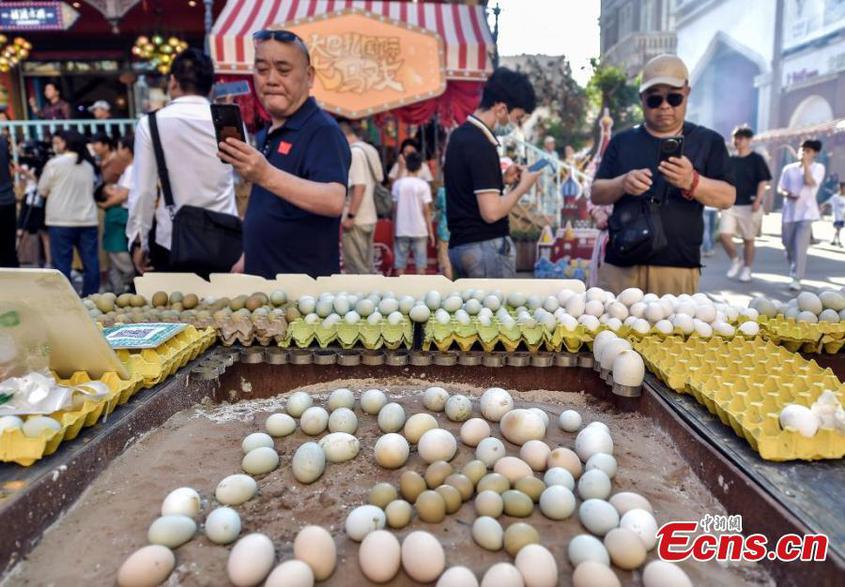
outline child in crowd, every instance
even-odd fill
[[[395,268],[399,275],[403,274],[407,266],[409,253],[412,249],[417,274],[424,274],[427,266],[427,246],[434,243],[434,235],[430,207],[432,200],[431,188],[427,182],[419,176],[422,165],[422,157],[414,151],[408,155],[405,161],[407,174],[394,182],[392,189],[393,198],[396,203],[394,210],[394,220],[396,240],[395,253]]]
[[[840,239],[840,232],[845,224],[845,182],[839,182],[839,191],[826,201],[822,205],[830,205],[833,216],[834,236],[831,245],[842,247],[842,243]]]

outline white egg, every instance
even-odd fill
[[[417,444],[425,432],[438,427],[438,422],[431,414],[425,413],[416,413],[406,420],[403,430],[403,434],[410,444]]]
[[[460,437],[463,444],[472,447],[477,447],[481,441],[490,436],[490,426],[487,421],[481,418],[471,418],[462,424],[460,431]]]
[[[165,582],[175,567],[175,557],[172,551],[167,547],[155,544],[143,547],[131,554],[124,562],[118,571],[117,582],[118,587],[143,587],[160,585]]]
[[[484,314],[480,314],[478,317],[478,321],[480,325],[486,327],[490,327],[492,324],[492,320],[489,316]]]
[[[470,418],[472,414],[472,405],[470,399],[463,395],[457,394],[448,398],[445,407],[445,412],[449,420],[456,422],[463,422]]]
[[[649,322],[653,324],[663,319],[666,315],[663,307],[659,302],[654,302],[647,305],[644,316]]]
[[[636,303],[641,301],[644,294],[642,290],[638,288],[629,288],[622,291],[617,297],[619,301],[629,307]]]
[[[23,420],[17,416],[4,416],[0,418],[0,434],[2,434],[5,430],[9,430],[17,428],[21,428],[23,425]]]
[[[543,480],[547,487],[558,486],[562,486],[572,491],[575,489],[575,480],[573,474],[565,468],[561,467],[551,467],[546,472],[543,478]]]
[[[227,573],[230,582],[239,587],[247,587],[257,585],[265,579],[273,567],[275,556],[275,551],[272,541],[265,534],[254,533],[243,537],[235,544],[230,553],[227,564]]]
[[[215,496],[218,502],[225,505],[239,505],[253,498],[257,493],[258,489],[256,481],[250,476],[242,474],[229,475],[218,483],[215,492]]]
[[[571,516],[575,509],[576,504],[576,500],[574,495],[570,489],[562,485],[553,485],[547,487],[540,496],[539,503],[540,510],[545,517],[554,520],[564,520]]]
[[[360,449],[360,444],[358,439],[350,433],[342,432],[333,432],[320,439],[318,443],[323,450],[326,456],[326,460],[331,463],[343,463],[356,457]]]
[[[629,311],[626,305],[620,302],[614,302],[609,305],[608,309],[608,313],[612,317],[617,319],[622,320],[626,319],[629,315]]]
[[[378,583],[385,583],[394,578],[399,571],[401,564],[401,549],[399,541],[391,532],[383,530],[375,530],[364,537],[358,552],[359,567],[364,575],[371,581]]]
[[[819,322],[829,322],[836,323],[840,321],[839,313],[834,310],[830,309],[825,309],[820,313],[819,318]]]
[[[642,318],[638,318],[631,326],[634,331],[640,334],[646,334],[650,331],[651,327],[648,321]]]
[[[479,516],[472,524],[471,534],[474,541],[480,546],[486,550],[493,551],[499,551],[503,546],[503,537],[504,533],[502,528],[498,521],[492,517],[488,516]]]
[[[446,403],[449,398],[449,393],[444,388],[435,386],[426,389],[423,396],[423,404],[428,411],[441,412],[445,410]]]
[[[797,432],[807,438],[812,438],[817,433],[819,426],[819,421],[815,414],[808,408],[802,405],[796,404],[787,404],[780,413],[779,417],[779,421],[781,428],[787,431]]]
[[[366,299],[357,300],[354,307],[359,316],[365,318],[369,317],[376,309],[375,305],[373,301],[365,298]]]
[[[189,541],[193,537],[197,529],[196,523],[191,517],[180,514],[174,515],[165,515],[158,518],[152,523],[148,531],[147,537],[150,544],[157,544],[171,548],[176,548]]]
[[[594,468],[585,472],[578,481],[578,493],[582,500],[595,499],[605,500],[610,496],[611,488],[611,482],[609,477],[601,470]]]
[[[328,430],[332,433],[343,433],[354,434],[358,427],[358,420],[356,414],[349,408],[342,407],[337,409],[330,414],[328,421]]]
[[[468,315],[473,316],[478,314],[481,310],[482,306],[479,300],[473,298],[465,302],[463,309]]]
[[[479,587],[477,579],[471,570],[465,567],[459,566],[455,566],[446,570],[440,577],[435,587]]]
[[[296,422],[290,415],[281,413],[280,413],[270,415],[265,422],[265,429],[269,435],[276,437],[283,437],[293,433],[296,429]]]
[[[488,468],[493,467],[498,460],[505,456],[506,452],[504,444],[498,438],[492,437],[487,437],[480,441],[476,448],[475,455],[477,459],[482,461]]]
[[[329,414],[323,407],[313,406],[305,410],[301,416],[300,421],[300,429],[305,433],[312,436],[318,435],[325,431],[327,427],[329,418]]]
[[[597,536],[603,536],[610,530],[617,527],[619,523],[619,515],[615,508],[608,502],[600,499],[588,499],[583,501],[579,509],[579,518],[583,526]]]
[[[314,312],[316,305],[316,301],[313,297],[309,296],[301,296],[298,301],[298,308],[301,314],[306,315]]]
[[[505,439],[516,445],[520,446],[530,440],[540,440],[545,436],[546,428],[542,418],[529,410],[519,409],[509,411],[505,414],[500,423],[500,430]]]
[[[592,560],[588,560],[579,564],[575,569],[572,575],[572,587],[621,587],[621,584],[614,571],[607,565]]]
[[[427,306],[423,304],[417,304],[410,311],[409,315],[412,320],[417,323],[422,323],[426,322],[430,318],[431,312]]]
[[[479,402],[480,411],[487,420],[494,422],[499,422],[506,413],[513,409],[513,399],[510,393],[503,388],[493,387],[486,390],[482,395]]]
[[[396,326],[402,323],[403,319],[403,314],[398,311],[396,311],[389,314],[387,318],[388,324],[392,326]]]
[[[615,357],[611,367],[614,383],[625,386],[633,387],[637,387],[641,385],[644,379],[645,373],[645,366],[642,358],[639,353],[633,350],[624,350]]]
[[[399,310],[399,305],[398,301],[394,298],[390,297],[386,297],[379,301],[377,309],[382,315],[389,315]]]
[[[518,307],[524,305],[526,302],[526,296],[520,292],[513,292],[508,295],[508,304],[513,307]]]
[[[353,392],[347,388],[340,388],[332,391],[328,399],[327,406],[329,411],[334,411],[341,408],[353,409],[355,404],[355,397]]]
[[[745,336],[750,337],[754,337],[758,335],[760,330],[758,322],[746,321],[739,326],[739,331]]]
[[[240,533],[241,527],[241,520],[239,514],[233,509],[229,507],[218,507],[207,516],[204,527],[205,533],[209,540],[217,544],[225,545],[234,541]]]
[[[559,319],[560,323],[562,327],[566,330],[570,332],[574,332],[578,325],[577,319],[570,315],[566,314]]]
[[[441,308],[435,312],[435,318],[439,324],[448,324],[451,320],[451,315],[445,310]]]
[[[313,398],[306,392],[295,392],[287,399],[286,406],[286,410],[289,415],[295,418],[300,417],[306,410],[312,406],[313,402]]]
[[[325,454],[321,447],[315,442],[308,442],[299,446],[294,455],[291,462],[292,471],[295,479],[301,483],[305,484],[309,484],[315,481],[323,474],[326,464],[326,459]]]
[[[613,454],[614,445],[611,436],[601,429],[594,427],[587,427],[577,434],[575,445],[575,451],[580,459],[585,462],[592,456],[597,453]]]
[[[417,447],[417,451],[420,457],[427,463],[432,463],[436,461],[449,461],[454,457],[457,450],[457,442],[452,433],[444,429],[436,428],[425,432],[419,440]]]
[[[242,449],[245,455],[246,454],[255,449],[261,447],[267,447],[274,448],[274,442],[271,436],[265,433],[257,432],[248,435],[242,442]]]
[[[493,468],[494,472],[499,474],[508,479],[512,486],[521,478],[526,477],[533,476],[533,472],[530,466],[524,461],[519,458],[511,456],[505,456],[497,460]]]
[[[384,529],[386,522],[385,512],[379,507],[372,505],[364,505],[354,508],[348,515],[345,522],[345,531],[348,537],[357,542],[363,540],[366,535],[374,531]]]
[[[438,291],[434,290],[430,290],[430,291],[426,293],[424,300],[427,307],[432,311],[436,311],[441,305],[442,301],[442,297]]]
[[[673,324],[669,320],[663,319],[656,322],[654,326],[657,331],[665,335],[669,335],[673,333],[674,329]]]
[[[337,554],[334,539],[328,531],[319,526],[311,525],[301,529],[294,540],[293,553],[295,559],[300,560],[309,565],[317,581],[323,581],[330,577],[335,569],[337,561]]]
[[[58,421],[52,418],[45,416],[29,416],[23,424],[22,429],[23,434],[28,437],[33,438],[41,437],[42,435],[51,437],[55,434],[61,431],[62,427]]]
[[[313,572],[308,564],[302,561],[296,560],[288,560],[277,566],[270,574],[264,583],[264,587],[313,587],[314,583],[314,577]]]
[[[712,303],[708,302],[696,306],[695,314],[695,318],[707,323],[715,322],[717,311],[715,307]]]
[[[575,432],[582,426],[582,419],[580,414],[574,410],[566,410],[559,415],[559,427],[566,432]]]
[[[558,570],[555,558],[547,548],[538,544],[528,544],[519,550],[515,558],[514,564],[522,575],[526,587],[556,587],[558,583]]]
[[[578,322],[583,325],[588,332],[594,332],[600,327],[601,323],[596,317],[589,314],[583,314],[579,317]]]
[[[390,433],[382,436],[377,440],[374,449],[375,458],[378,464],[384,468],[391,469],[395,469],[404,465],[408,458],[410,452],[410,448],[407,440],[399,434],[395,433]]]
[[[729,338],[733,337],[735,334],[735,328],[731,325],[726,322],[717,322],[719,321],[713,323],[713,330],[722,337]]]
[[[522,460],[529,465],[533,471],[546,471],[548,458],[551,451],[550,447],[544,442],[540,440],[530,440],[520,447],[519,455]]]
[[[586,300],[582,294],[576,294],[569,298],[564,307],[567,313],[577,319],[585,312],[586,306]]]
[[[504,562],[500,562],[494,564],[488,568],[483,577],[481,583],[481,587],[525,587],[524,580],[520,572],[514,565]]]
[[[609,501],[616,509],[620,516],[622,516],[629,511],[635,509],[641,509],[653,514],[653,508],[646,498],[636,493],[630,492],[619,492],[610,497]]]
[[[585,470],[588,471],[595,469],[602,471],[607,476],[609,480],[612,480],[616,474],[618,467],[616,459],[611,455],[604,453],[595,453],[585,464]],[[601,499],[605,499],[608,497],[606,496]]]
[[[380,312],[376,311],[367,317],[367,323],[370,325],[375,326],[381,323],[383,316]]]
[[[677,313],[679,314],[675,314],[674,318],[672,322],[673,326],[678,328],[684,335],[688,335],[694,332],[694,319],[690,316],[686,314]]]
[[[600,349],[600,355],[597,357],[601,368],[605,370],[609,370],[613,367],[613,362],[618,355],[624,351],[632,349],[631,343],[628,340],[620,338],[616,338],[603,344]]]
[[[628,511],[622,516],[619,526],[632,531],[639,537],[647,551],[652,550],[656,544],[658,527],[657,523],[654,517],[650,512],[643,509],[634,508]]]
[[[445,553],[438,539],[430,533],[423,531],[414,531],[407,535],[402,542],[401,549],[401,556],[402,568],[409,577],[415,581],[422,583],[429,583],[435,581],[444,571],[446,562]]]
[[[602,302],[597,300],[593,300],[586,303],[584,312],[589,315],[597,317],[604,313],[604,306]]]
[[[643,318],[647,309],[647,304],[641,302],[637,302],[630,306],[629,311],[630,315],[639,318]]]
[[[189,487],[180,487],[170,492],[162,502],[161,511],[162,516],[179,514],[188,516],[194,518],[199,514],[201,507],[201,498],[197,491]]]
[[[276,469],[279,463],[279,456],[275,449],[265,446],[261,446],[250,451],[243,457],[241,467],[247,473],[253,475],[260,475],[268,473]]]
[[[574,537],[570,542],[567,548],[568,557],[573,567],[577,567],[581,563],[587,561],[593,561],[608,566],[610,565],[610,557],[603,543],[594,536],[586,534],[581,534]]]
[[[544,299],[542,308],[549,312],[555,312],[560,306],[558,299],[554,296],[549,296]]]
[[[364,392],[361,397],[360,402],[361,407],[364,412],[371,415],[377,414],[388,401],[386,394],[382,391],[377,389],[371,389]]]
[[[463,299],[459,296],[451,295],[442,301],[442,309],[450,313],[454,313],[463,306]]]
[[[396,432],[402,429],[405,422],[405,412],[401,405],[395,402],[391,402],[382,407],[378,414],[378,424],[381,431],[385,433]]]
[[[693,587],[693,583],[682,569],[676,565],[670,562],[658,560],[653,560],[646,565],[642,575],[643,587]]]

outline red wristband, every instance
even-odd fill
[[[688,190],[681,190],[681,193],[684,198],[691,200],[694,198],[694,194],[699,184],[700,176],[698,172],[694,170],[693,173],[693,180],[691,185]]]

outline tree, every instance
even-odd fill
[[[596,58],[592,58],[591,63],[593,74],[587,85],[586,93],[592,110],[591,114],[594,120],[593,126],[594,150],[598,144],[599,130],[599,120],[606,107],[614,122],[614,133],[629,128],[642,120],[642,112],[639,104],[638,79],[629,81],[624,71],[617,67],[602,63]]]

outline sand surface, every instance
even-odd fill
[[[2,583],[17,586],[113,586],[119,565],[130,553],[146,544],[147,527],[159,514],[161,502],[170,490],[182,486],[193,486],[206,500],[200,520],[216,506],[213,495],[217,482],[229,474],[240,473],[241,441],[246,434],[263,429],[262,424],[271,413],[283,410],[285,396],[218,405],[209,403],[177,414],[118,457],[84,494],[74,507],[46,533],[38,546]],[[397,484],[402,471],[409,468],[423,473],[426,465],[414,452],[404,468],[394,471],[382,470],[375,462],[372,449],[380,433],[374,416],[364,415],[356,405],[361,451],[353,461],[329,465],[324,475],[309,487],[294,481],[288,464],[299,444],[312,439],[300,431],[284,439],[275,439],[282,461],[279,469],[258,479],[260,496],[236,508],[242,516],[243,533],[264,532],[275,542],[278,562],[292,558],[292,542],[299,528],[312,523],[326,527],[335,538],[339,564],[332,578],[319,585],[353,586],[370,584],[359,571],[357,557],[358,545],[344,535],[343,524],[348,510],[365,503],[371,486],[381,480]],[[667,436],[654,428],[651,420],[635,413],[617,413],[611,406],[581,392],[564,393],[538,390],[514,393],[517,407],[541,407],[553,420],[545,440],[551,446],[574,447],[575,434],[561,431],[556,425],[556,417],[565,407],[579,410],[586,423],[599,419],[611,428],[619,470],[613,482],[613,491],[636,491],[651,500],[659,524],[672,520],[693,520],[726,512],[687,467]],[[471,500],[441,524],[433,525],[414,519],[409,527],[395,533],[400,539],[413,530],[424,529],[438,537],[446,551],[447,565],[466,565],[480,577],[492,563],[511,560],[505,551],[491,553],[473,543],[469,529],[476,516]],[[202,586],[228,585],[225,568],[230,547],[214,545],[200,533],[191,541],[176,550],[177,566],[167,585]],[[377,386],[405,407],[407,415],[423,411],[420,390],[435,383],[400,378],[375,380],[343,380],[300,388],[316,395],[315,405],[325,405],[326,393],[338,387],[349,387],[357,392]],[[571,569],[565,548],[573,536],[585,532],[575,516],[558,522],[545,519],[537,508],[529,519],[520,520],[503,515],[499,520],[504,528],[516,520],[532,523],[557,560],[561,585],[571,585]],[[717,563],[682,563],[695,585],[775,585],[762,569],[754,565],[726,568]],[[474,450],[461,444],[453,463],[457,469],[474,457]],[[641,573],[615,570],[623,585],[641,585]],[[446,389],[476,397],[484,390],[450,383]],[[458,435],[459,425],[448,421],[443,413],[435,414],[441,426]],[[389,585],[403,586],[416,584],[401,572]],[[509,454],[518,455],[518,448],[505,442]],[[497,425],[492,433],[501,439]]]

